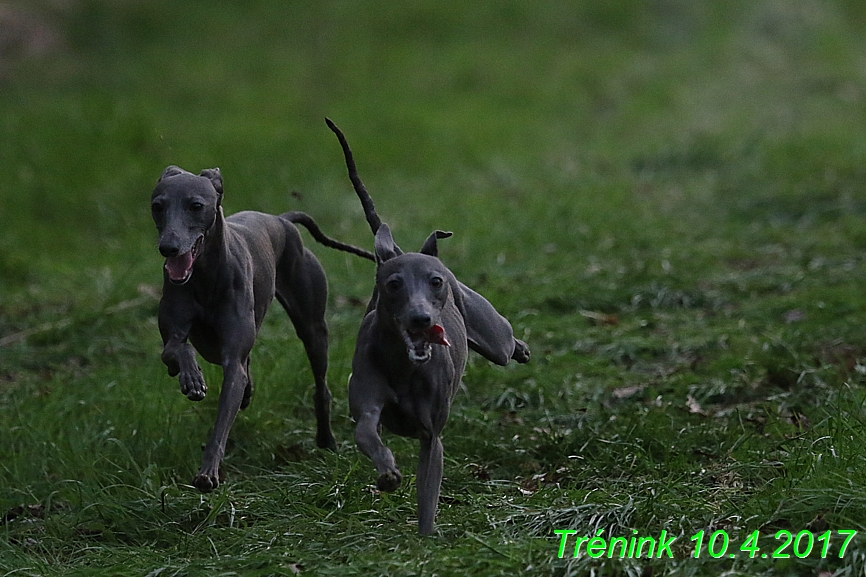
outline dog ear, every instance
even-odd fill
[[[402,250],[395,244],[389,228],[387,224],[382,223],[377,230],[375,237],[374,246],[377,262],[381,263],[403,254]]]
[[[435,230],[426,240],[420,251],[421,254],[438,257],[438,247],[437,240],[451,237],[453,233],[439,230]]]
[[[175,165],[169,165],[163,172],[157,181],[160,182],[166,178],[183,174],[187,173],[187,172]]]
[[[514,337],[512,327],[508,320],[504,317],[482,296],[459,281],[455,277],[452,287],[455,303],[464,319],[468,346],[495,364],[502,366],[506,366],[514,354],[517,341]]]
[[[201,171],[200,176],[204,177],[210,180],[214,188],[222,198],[223,192],[223,183],[220,170],[219,168],[213,168],[211,169],[206,169]]]

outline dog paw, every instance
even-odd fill
[[[206,396],[207,387],[200,369],[199,371],[185,372],[180,373],[179,378],[181,392],[189,399],[193,401],[200,401]]]
[[[527,345],[522,341],[518,339],[514,339],[515,341],[515,349],[511,357],[519,363],[523,364],[527,363],[530,359],[530,351]]]
[[[316,443],[318,448],[336,451],[336,443],[334,438],[330,431],[328,431],[324,433],[317,432],[316,439]]]
[[[402,474],[397,469],[383,473],[377,478],[377,487],[380,491],[391,492],[396,490],[402,482]]]
[[[200,472],[193,478],[193,484],[201,493],[208,493],[219,487],[219,482],[218,475],[211,475]]]

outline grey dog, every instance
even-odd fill
[[[295,223],[304,225],[321,244],[374,260],[370,252],[328,239],[306,213],[290,212],[277,216],[247,210],[224,218],[222,207],[223,185],[220,169],[206,169],[198,176],[172,165],[163,172],[153,192],[151,202],[152,215],[159,234],[158,249],[165,258],[164,283],[158,314],[159,329],[164,343],[162,358],[170,376],[179,378],[181,392],[194,402],[204,398],[207,388],[195,354],[196,349],[207,362],[223,366],[223,381],[218,404],[216,423],[205,446],[202,464],[192,483],[203,493],[215,489],[220,483],[220,465],[231,426],[238,413],[249,404],[254,385],[250,372],[250,353],[264,317],[275,296],[286,310],[306,351],[315,381],[314,401],[317,425],[316,442],[322,448],[336,447],[330,427],[330,392],[326,383],[328,334],[324,317],[327,291],[326,277],[318,260],[303,244]]]
[[[392,453],[383,443],[379,433],[380,424],[397,435],[420,439],[420,451],[417,475],[418,525],[420,534],[433,533],[443,470],[443,450],[440,437],[464,371],[469,347],[496,364],[505,365],[512,358],[521,363],[528,362],[530,354],[527,345],[514,337],[511,325],[484,297],[460,283],[438,257],[438,239],[450,237],[451,233],[434,231],[418,253],[405,253],[395,244],[389,227],[381,221],[363,184],[358,177],[351,152],[344,136],[332,122],[325,120],[341,142],[350,177],[375,238],[374,246],[377,265],[375,288],[358,335],[349,385],[350,412],[356,422],[355,439],[361,451],[371,459],[378,473],[377,485],[380,490],[393,491],[401,484],[402,477]]]

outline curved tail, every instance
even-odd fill
[[[326,236],[311,217],[307,214],[302,212],[293,211],[285,213],[279,216],[293,223],[303,225],[315,240],[324,246],[356,255],[375,262],[376,260],[374,254],[364,249],[337,241]]]
[[[353,185],[354,189],[360,200],[365,214],[366,219],[374,235],[375,235],[381,225],[382,221],[376,212],[372,200],[370,196],[358,175],[350,148],[345,137],[338,127],[329,119],[325,117],[325,121],[328,126],[336,135],[340,143],[343,150],[350,179]]]

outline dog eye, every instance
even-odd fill
[[[389,291],[395,291],[399,290],[402,286],[402,279],[396,278],[392,278],[394,279],[390,279],[385,283]]]
[[[157,202],[152,204],[152,212],[155,213],[159,213],[163,212],[164,206],[160,203]]]
[[[430,286],[437,289],[442,287],[444,282],[442,278],[440,277],[434,277],[430,279]]]
[[[197,212],[203,209],[204,205],[200,202],[195,201],[197,202],[192,202],[189,206],[190,210]]]

